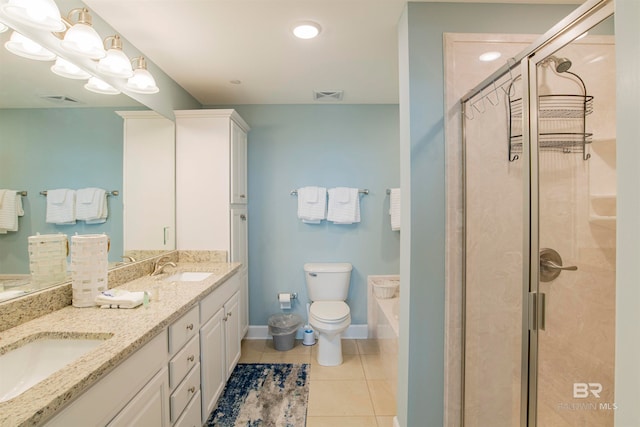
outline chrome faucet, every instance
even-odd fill
[[[161,258],[157,260],[154,264],[153,270],[150,274],[150,276],[153,276],[158,275],[164,272],[165,267],[169,266],[176,267],[176,265],[174,262],[168,261],[168,257],[161,257]]]
[[[123,255],[121,258],[126,261],[132,262],[136,262],[136,259],[134,257],[126,255]]]

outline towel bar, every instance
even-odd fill
[[[21,191],[17,191],[16,193],[21,196],[26,197],[28,194],[28,192],[23,190]]]
[[[112,190],[114,191],[106,192],[107,197],[108,196],[117,196],[119,195],[119,191],[117,190]],[[43,190],[45,191],[40,191],[40,195],[47,196],[47,190]],[[26,195],[25,193],[24,195]]]
[[[360,189],[357,191],[361,194],[367,195],[369,194],[369,190],[367,189]],[[290,195],[296,195],[298,194],[297,190],[292,190],[290,193]]]

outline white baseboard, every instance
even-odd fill
[[[350,325],[348,329],[343,333],[342,337],[349,339],[366,339],[368,335],[368,327],[365,323],[364,325]],[[247,333],[244,338],[247,339],[268,339],[272,337],[269,334],[267,325],[250,325]],[[303,339],[303,333],[302,329],[298,329],[296,336],[297,339]]]

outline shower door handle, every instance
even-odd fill
[[[557,278],[562,271],[574,271],[578,270],[578,266],[562,266],[562,259],[559,253],[553,249],[545,248],[540,251],[540,273],[539,277],[541,282],[548,282]]]
[[[541,267],[552,270],[577,271],[579,267],[575,266],[560,266],[549,260],[542,260],[540,261]]]

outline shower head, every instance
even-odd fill
[[[549,62],[553,62],[555,65],[555,71],[559,73],[563,73],[568,71],[571,68],[572,64],[571,60],[567,58],[551,56],[546,60]]]
[[[571,68],[572,64],[572,62],[567,58],[554,58],[556,59],[555,64],[556,62],[556,70],[558,73],[562,73],[567,71]]]

